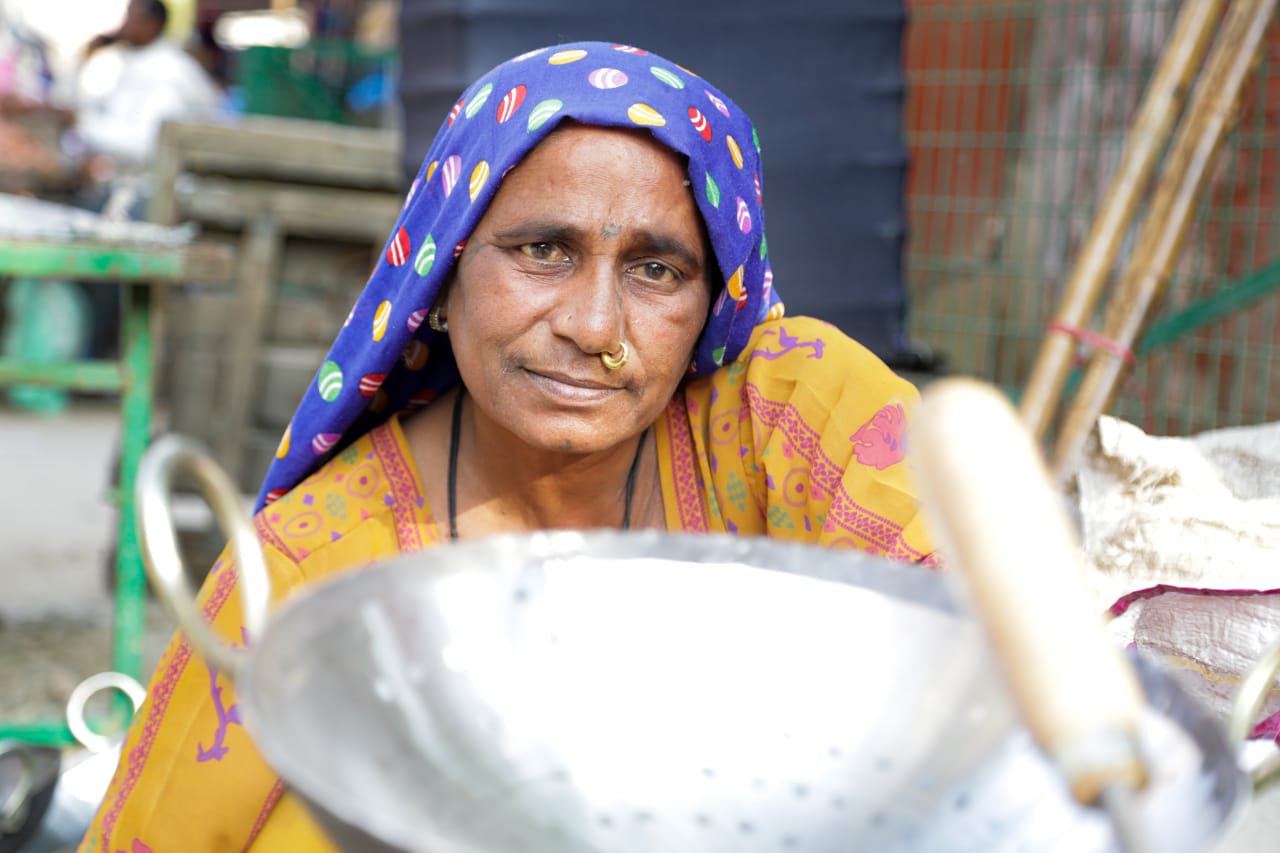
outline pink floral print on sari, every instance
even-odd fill
[[[861,464],[883,470],[901,461],[905,455],[906,421],[902,404],[890,404],[883,407],[851,436],[857,461]]]

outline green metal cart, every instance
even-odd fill
[[[119,393],[122,422],[119,486],[114,498],[118,508],[118,522],[112,668],[136,678],[142,677],[142,640],[145,627],[146,577],[135,528],[133,494],[137,466],[149,440],[153,409],[153,290],[177,283],[231,283],[234,278],[234,252],[228,246],[200,243],[191,229],[164,227],[145,223],[111,222],[89,212],[0,193],[0,278],[19,277],[119,283],[122,287],[119,360],[80,360],[50,363],[0,357],[0,386],[33,385],[76,391]],[[15,739],[38,744],[65,745],[75,743],[65,723],[61,721],[0,721],[0,740]]]

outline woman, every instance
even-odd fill
[[[263,489],[256,521],[277,589],[288,590],[337,572],[453,539],[544,528],[649,528],[765,535],[929,561],[903,456],[904,413],[915,391],[838,330],[810,319],[786,319],[771,286],[755,133],[737,105],[691,72],[631,46],[582,43],[534,51],[500,66],[469,88],[448,116],[413,186],[396,232],[284,437]],[[229,686],[178,637],[161,662],[85,850],[326,850],[329,846],[246,740]],[[229,638],[242,635],[234,573],[224,557],[206,583],[204,611]]]

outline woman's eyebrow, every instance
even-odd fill
[[[697,252],[684,241],[665,233],[643,229],[628,232],[624,235],[633,251],[674,258],[687,268],[701,270],[702,264]],[[561,222],[545,221],[531,221],[519,223],[495,234],[496,239],[504,242],[525,241],[561,242],[571,244],[580,242],[588,236],[586,229]]]
[[[702,264],[696,251],[678,238],[667,234],[645,230],[632,233],[632,244],[637,248],[648,253],[673,257],[677,259],[684,265],[692,269],[701,270]]]
[[[538,221],[521,222],[494,235],[499,239],[504,241],[519,240],[534,240],[551,242],[560,241],[570,242],[581,238],[584,233],[582,229],[560,222]]]

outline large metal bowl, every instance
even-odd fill
[[[1109,820],[1077,804],[1016,720],[980,627],[957,606],[944,576],[862,555],[758,539],[648,533],[556,532],[463,542],[361,570],[299,593],[274,614],[243,661],[231,661],[248,731],[264,754],[344,849],[458,853],[689,851],[1108,851],[1116,849]],[[1242,799],[1245,782],[1220,730],[1154,668],[1142,667],[1150,720],[1142,732],[1155,781],[1138,806],[1178,843],[1161,851],[1201,849]],[[151,553],[153,576],[181,577],[181,568]]]
[[[442,851],[739,850],[837,849],[841,839],[862,838],[868,849],[890,850],[935,811],[945,811],[947,791],[1011,730],[1011,711],[994,681],[977,628],[953,610],[938,579],[920,570],[775,543],[716,537],[559,533],[467,543],[388,564],[309,595],[280,612],[238,685],[266,759],[344,825],[370,831],[397,849]]]

